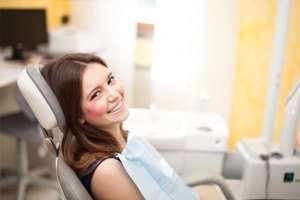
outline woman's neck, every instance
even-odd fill
[[[104,130],[112,134],[115,139],[116,139],[118,143],[121,147],[123,149],[125,147],[126,143],[126,141],[121,131],[120,124],[115,124],[115,125],[108,127],[107,126]]]

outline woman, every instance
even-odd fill
[[[109,70],[106,63],[100,57],[89,54],[70,54],[46,63],[42,69],[42,74],[54,92],[60,103],[66,118],[66,125],[62,142],[62,151],[66,163],[71,166],[80,178],[91,195],[96,199],[144,199],[143,195],[126,171],[119,159],[115,157],[116,153],[121,153],[126,145],[128,134],[122,127],[122,122],[129,116],[129,111],[126,102],[126,96],[122,85]]]

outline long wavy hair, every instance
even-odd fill
[[[69,54],[52,60],[45,63],[41,71],[42,74],[54,92],[63,110],[66,120],[66,124],[62,141],[62,152],[66,163],[81,177],[87,173],[88,166],[96,159],[103,159],[109,157],[114,153],[122,151],[121,147],[111,133],[101,130],[92,124],[86,122],[82,124],[78,121],[82,113],[81,109],[82,93],[82,82],[83,74],[88,64],[93,63],[98,63],[106,67],[108,67],[104,60],[97,56],[92,54],[85,54],[80,53],[76,54]],[[127,132],[123,130],[121,123],[120,125],[120,129],[124,138],[127,138]]]

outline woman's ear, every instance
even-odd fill
[[[81,118],[78,119],[78,120],[80,124],[84,124],[85,122],[85,120]]]

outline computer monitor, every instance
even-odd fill
[[[12,47],[12,55],[10,59],[15,60],[24,60],[23,51],[30,48],[36,47],[40,44],[47,44],[48,40],[46,20],[46,13],[45,9],[0,9],[0,47],[5,47],[9,46]]]

